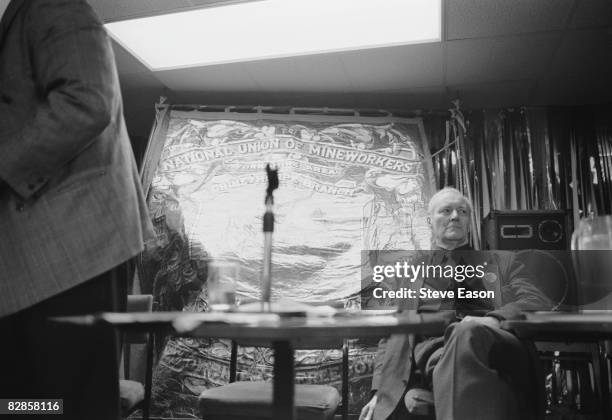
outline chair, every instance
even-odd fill
[[[123,357],[124,379],[120,380],[120,390],[121,410],[123,417],[126,417],[137,409],[142,409],[143,413],[143,419],[148,420],[150,407],[152,383],[153,341],[150,333],[128,332],[124,334],[124,341],[125,345]],[[145,382],[144,386],[138,381],[130,380],[131,369],[131,346],[136,344],[145,344],[146,359],[145,376]],[[152,312],[153,295],[128,295],[127,308],[127,312]]]
[[[557,342],[562,336],[551,342],[546,342],[540,339],[535,343],[541,360],[547,363],[546,376],[549,380],[543,380],[547,387],[547,391],[545,395],[546,411],[553,413],[560,410],[570,410],[576,414],[593,415],[598,411],[603,415],[609,415],[610,409],[609,384],[606,354],[603,343],[596,338],[585,337],[581,340],[569,337],[568,342]]]
[[[545,411],[551,412],[563,405],[574,405],[573,410],[584,411],[599,405],[604,411],[609,409],[609,398],[606,362],[601,340],[596,337],[577,336],[573,334],[566,336],[556,331],[548,332],[542,329],[541,334],[532,337],[538,357],[542,362],[546,362],[546,367],[542,369],[542,387],[547,386],[544,395]],[[517,256],[528,268],[534,279],[538,280],[538,286],[553,302],[552,311],[568,311],[572,313],[585,302],[592,302],[595,296],[601,296],[600,291],[593,285],[581,282],[575,267],[576,261],[570,259],[576,256],[564,251],[525,250],[517,252]],[[562,407],[565,411],[568,407]]]
[[[230,361],[230,384],[206,390],[199,396],[200,410],[204,420],[264,420],[272,418],[273,388],[271,382],[257,381],[244,381],[236,382],[236,371],[238,346],[250,346],[269,347],[271,343],[265,343],[249,341],[232,342]],[[311,343],[297,342],[293,343],[295,349],[337,349],[342,348],[342,398],[334,387],[327,385],[299,384],[295,385],[295,403],[297,420],[329,420],[333,418],[341,403],[342,420],[348,420],[348,341],[340,339],[330,341]]]
[[[531,341],[540,359],[548,362],[548,368],[542,370],[540,390],[545,387],[544,399],[546,414],[571,418],[585,416],[601,416],[601,418],[610,418],[609,372],[606,357],[607,352],[601,341],[609,332],[607,324],[609,314],[596,314],[586,321],[579,319],[587,314],[536,314],[527,315],[526,320],[504,321],[504,328],[511,330],[521,339]],[[597,316],[602,319],[601,323],[597,320]]]

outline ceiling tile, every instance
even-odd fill
[[[571,28],[584,28],[602,26],[612,26],[612,1],[608,0],[579,0],[570,25]]]
[[[563,100],[570,101],[567,103],[595,103],[612,99],[612,85],[610,76],[612,72],[612,27],[607,29],[587,30],[568,32],[565,36],[547,71],[539,81],[535,96],[542,103],[548,96],[557,103]]]
[[[551,80],[547,79],[537,86],[531,102],[535,105],[580,105],[612,103],[612,79],[596,81],[586,79],[577,84],[569,84],[565,83],[561,80]]]
[[[146,72],[150,72],[147,67],[143,64],[137,59],[129,52],[119,44],[113,40],[112,45],[114,51],[117,68],[120,75],[123,74]]]
[[[560,30],[564,28],[574,0],[458,0],[446,0],[446,16],[447,40],[515,34],[556,30]]]
[[[188,68],[155,72],[158,79],[170,89],[180,91],[254,91],[260,89],[245,69],[243,63],[231,63],[233,64]]]
[[[127,1],[123,0],[87,0],[104,22],[114,21],[160,14],[166,12],[170,12],[193,7],[189,0],[131,0]]]
[[[446,11],[447,42],[325,54],[152,73],[118,44],[113,42],[124,98],[126,118],[130,132],[146,136],[152,123],[154,104],[162,93],[173,103],[358,108],[377,108],[391,110],[446,109],[450,99],[460,98],[465,108],[498,107],[524,105],[574,105],[612,102],[612,0],[443,0]],[[88,0],[105,20],[118,20],[241,0]]]
[[[360,93],[334,92],[306,92],[302,93],[284,92],[267,93],[249,92],[174,92],[169,99],[175,103],[238,105],[293,107],[329,108],[360,109],[404,110],[417,109],[444,109],[448,107],[449,102],[443,87],[430,87],[397,92],[375,93],[366,92]]]
[[[568,32],[563,38],[549,68],[546,78],[566,80],[573,83],[578,83],[586,79],[608,79],[612,73],[612,28],[607,29],[587,30]]]
[[[256,92],[175,92],[170,98],[176,103],[181,103],[215,105],[238,105],[288,107],[302,107],[321,108],[325,107],[340,108],[354,108],[355,104],[354,95],[345,93],[313,92],[300,93],[288,92],[268,92],[264,93]]]
[[[337,108],[351,109],[356,107],[354,95],[349,93],[331,92],[309,92],[299,93],[279,92],[271,95],[271,104],[278,106],[305,107],[322,108],[326,107]]]
[[[560,34],[548,33],[499,38],[477,39],[447,42],[446,80],[449,85],[458,84],[515,80],[534,78],[541,74],[545,69],[559,40]]]
[[[399,109],[445,109],[448,105],[446,90],[441,86],[436,87],[428,87],[408,89],[402,89],[397,91],[393,91],[377,93],[361,93],[355,95],[355,100],[359,107],[365,108],[370,107],[388,110]]]
[[[120,81],[123,91],[140,91],[144,89],[158,90],[159,91],[166,89],[163,83],[160,82],[153,73],[146,71],[147,72],[133,73],[120,75]]]
[[[313,55],[250,62],[244,64],[246,70],[253,78],[261,90],[273,92],[282,91],[292,91],[296,92],[307,91],[346,91],[350,89],[349,81],[336,54],[319,54]]]
[[[219,91],[215,92],[197,91],[178,91],[169,95],[170,103],[204,105],[248,105],[253,106],[270,104],[271,94],[259,92],[243,92]]]
[[[263,1],[261,0],[188,0],[193,6],[197,6],[208,7],[226,5],[231,4],[248,2],[257,1]]]
[[[490,83],[484,83],[472,85],[466,85],[450,86],[448,92],[449,98],[457,98],[462,102],[462,107],[467,109],[485,107],[509,107],[525,105],[529,105],[529,96],[534,82],[530,80],[524,80],[522,81],[514,81]]]
[[[443,81],[443,52],[440,42],[427,44],[402,46],[346,52],[338,54],[343,64],[354,91],[370,91],[421,87],[441,85]]]
[[[175,12],[192,9],[197,9],[207,7],[213,7],[251,1],[262,1],[260,0],[127,0],[87,0],[104,22],[130,19]]]

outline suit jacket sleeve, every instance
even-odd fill
[[[372,391],[378,390],[381,382],[382,376],[382,370],[385,356],[386,346],[388,338],[384,338],[379,341],[377,351],[375,356],[373,373],[372,384]]]
[[[503,275],[502,298],[505,303],[502,307],[487,314],[501,320],[521,318],[523,311],[550,310],[552,303],[539,288],[534,285],[534,281],[523,263],[519,261],[511,254],[500,254],[498,259]]]
[[[89,145],[97,135],[101,133],[110,122],[112,105],[114,99],[112,77],[115,72],[113,54],[104,28],[87,3],[81,0],[30,0],[25,6],[25,30],[23,52],[30,55],[31,74],[21,89],[9,87],[5,95],[10,100],[0,102],[0,178],[23,198],[28,198],[42,188],[51,177]],[[24,91],[36,92],[35,109],[26,109],[18,94]]]

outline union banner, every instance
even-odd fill
[[[267,163],[278,169],[280,185],[274,194],[275,225],[272,254],[272,300],[287,299],[309,303],[342,302],[354,308],[361,286],[361,250],[428,250],[430,237],[425,209],[433,187],[428,148],[421,119],[385,117],[187,111],[165,105],[158,113],[145,160],[143,176],[149,207],[156,229],[158,244],[143,254],[140,275],[142,292],[154,294],[155,310],[207,311],[206,265],[209,261],[229,260],[239,265],[237,297],[240,302],[259,300],[263,253],[262,220],[267,179],[265,169]],[[156,377],[155,396],[163,401],[164,415],[176,414],[171,408],[179,402],[168,401],[167,394],[187,389],[194,393],[227,380],[227,346],[209,339],[196,352],[186,339],[174,339],[165,346]],[[333,352],[306,353],[298,353],[296,373],[300,381],[328,382],[337,385],[339,360]],[[361,366],[359,375],[351,375],[352,405],[367,397],[370,378],[372,351],[359,347],[351,350],[351,366]],[[249,355],[269,353],[240,352],[238,364],[240,378],[266,377],[271,370],[271,364],[249,362]],[[184,384],[174,391],[167,388],[178,383]],[[196,402],[193,396],[178,398]]]

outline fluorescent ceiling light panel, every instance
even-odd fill
[[[161,70],[302,55],[441,41],[441,0],[264,0],[109,23],[105,25],[112,37],[152,70]]]

